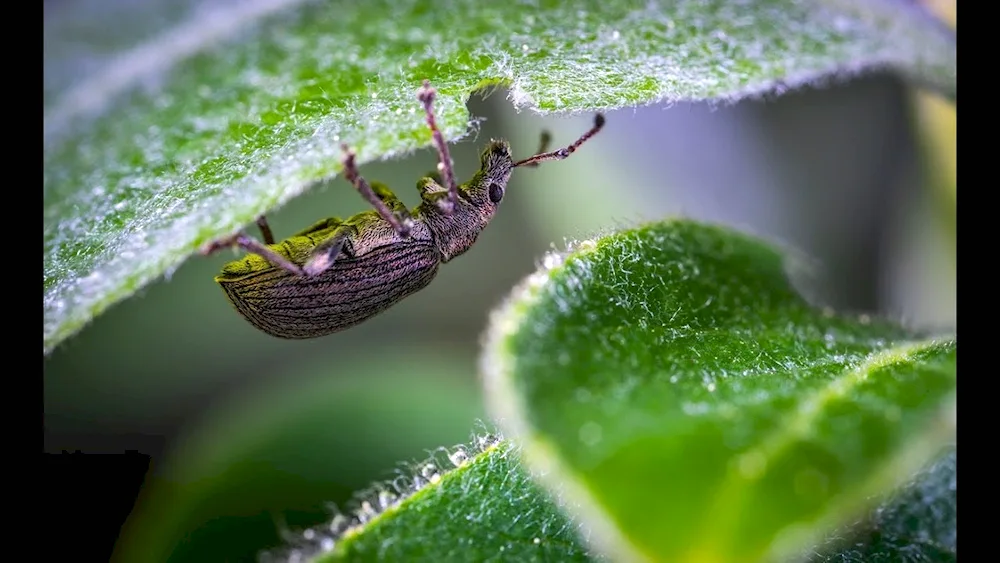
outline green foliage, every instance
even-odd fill
[[[447,1],[430,4],[423,2],[255,2],[225,3],[206,12],[182,3],[160,13],[129,10],[135,24],[102,30],[94,13],[47,22],[46,35],[43,278],[45,353],[101,312],[176,266],[202,244],[235,230],[339,171],[340,141],[356,145],[362,162],[410,151],[430,143],[414,98],[421,79],[430,78],[441,92],[437,111],[447,138],[462,137],[470,121],[464,103],[472,92],[493,85],[508,85],[512,103],[544,112],[575,112],[681,100],[734,100],[834,76],[891,64],[943,91],[954,92],[955,52],[953,35],[910,16],[912,8],[901,3],[884,4],[877,15],[863,3],[760,0],[749,2],[593,2],[585,4]],[[135,42],[152,28],[154,15],[171,26],[143,44]],[[899,11],[899,17],[883,17],[886,9]]]
[[[483,365],[491,403],[514,442],[482,439],[470,449],[452,449],[412,469],[404,479],[373,487],[352,516],[307,532],[288,553],[330,560],[594,560],[604,557],[713,562],[803,556],[809,561],[955,560],[955,455],[952,449],[865,516],[872,500],[892,490],[954,439],[955,339],[930,337],[882,320],[838,314],[806,302],[788,278],[788,259],[760,240],[688,221],[672,221],[614,234],[550,257],[494,317]],[[136,25],[98,31],[102,17],[47,19],[44,168],[44,348],[45,354],[107,308],[173,268],[205,242],[231,232],[340,171],[341,141],[357,147],[362,162],[404,154],[430,142],[414,94],[424,77],[439,89],[438,118],[447,138],[457,141],[475,124],[463,105],[473,92],[505,85],[516,108],[571,113],[686,100],[729,102],[889,65],[955,100],[955,36],[906,3],[883,0],[790,0],[557,3],[296,2],[259,0],[220,4],[205,13],[198,2],[184,0],[157,14],[131,9]],[[330,458],[348,455],[367,471],[377,465],[363,437],[350,434],[359,404],[375,419],[418,418],[435,405],[411,399],[421,390],[366,384],[363,389],[315,387],[287,401],[267,395],[178,450],[166,478],[153,476],[117,553],[123,559],[204,557],[199,541],[243,518],[262,529],[260,498],[242,495],[285,479],[281,464],[310,444],[306,475],[324,484]],[[311,482],[275,486],[267,503],[279,511],[317,499]],[[395,459],[416,439],[418,432],[378,451]],[[80,55],[81,43],[101,47]]]
[[[904,487],[892,494],[862,519],[829,536],[824,544],[813,551],[806,559],[811,563],[855,563],[900,561],[917,562],[952,562],[957,560],[957,452],[952,446],[933,463],[923,469]]]
[[[583,540],[589,532],[564,509],[558,511],[550,496],[538,486],[515,456],[515,447],[508,441],[492,442],[486,434],[470,447],[455,447],[444,460],[433,459],[434,467],[445,469],[434,482],[421,478],[426,472],[418,468],[404,486],[424,487],[412,490],[387,484],[378,485],[351,517],[341,517],[328,524],[302,531],[289,548],[266,554],[265,560],[286,561],[301,558],[320,562],[397,560],[420,561],[600,561],[608,559],[590,550]],[[824,541],[797,554],[800,559],[814,563],[862,563],[866,561],[902,561],[947,562],[956,560],[956,450],[950,449],[898,490],[877,502],[866,517],[828,534]]]
[[[371,501],[364,502],[354,521],[346,522],[339,536],[328,538],[333,550],[315,559],[321,561],[591,561],[586,548],[579,538],[577,527],[521,466],[516,447],[507,441],[495,442],[488,436],[482,436],[469,458],[465,447],[449,451],[448,459],[423,464],[413,478],[420,489],[398,491],[389,487],[377,488]],[[397,501],[395,496],[399,492],[410,495]],[[450,469],[445,473],[438,473],[438,468]]]
[[[825,529],[853,517],[869,496],[892,489],[954,437],[955,340],[927,338],[881,320],[840,315],[808,304],[793,287],[786,272],[797,267],[764,242],[715,227],[680,220],[650,225],[599,239],[564,257],[549,256],[546,268],[529,279],[494,317],[484,365],[492,410],[523,444],[529,464],[543,472],[551,482],[570,487],[594,527],[598,546],[611,552],[668,561],[756,561],[765,556],[795,553]]]

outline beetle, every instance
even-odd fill
[[[466,184],[456,185],[448,148],[436,122],[432,106],[437,92],[426,79],[418,93],[439,159],[438,171],[416,182],[422,202],[410,211],[385,184],[365,181],[357,169],[355,152],[343,144],[343,175],[374,208],[343,220],[335,217],[324,219],[276,244],[265,216],[256,219],[264,243],[242,232],[211,242],[200,250],[206,256],[225,248],[238,247],[248,252],[246,257],[227,263],[215,279],[238,312],[261,331],[280,338],[305,339],[327,335],[361,323],[428,285],[441,265],[468,251],[497,211],[514,167],[537,166],[540,162],[565,159],[604,127],[604,115],[596,114],[593,127],[568,147],[545,153],[548,135],[543,133],[541,150],[533,156],[514,162],[508,142],[493,139],[480,154],[480,169]]]

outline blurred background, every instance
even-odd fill
[[[954,109],[930,96],[916,94],[893,75],[874,74],[816,89],[804,89],[776,98],[715,107],[705,104],[656,105],[607,113],[607,128],[573,158],[514,174],[500,213],[470,252],[443,267],[432,285],[383,314],[351,330],[312,341],[283,341],[256,331],[233,310],[212,278],[234,254],[191,258],[169,278],[146,287],[57,348],[44,362],[45,450],[113,454],[135,449],[153,457],[150,473],[118,547],[123,560],[245,560],[278,541],[280,522],[296,528],[329,519],[328,501],[349,509],[352,495],[378,480],[393,478],[401,463],[418,461],[435,448],[463,442],[488,419],[477,374],[478,346],[490,312],[552,247],[615,228],[675,215],[719,222],[762,235],[802,252],[815,261],[808,293],[838,308],[887,314],[927,329],[948,329],[955,325],[955,252]],[[451,147],[460,180],[474,173],[479,148],[492,137],[509,138],[518,157],[534,152],[542,128],[552,131],[555,145],[571,141],[589,126],[592,116],[544,117],[513,110],[503,90],[469,100],[471,115],[484,118],[479,132]],[[268,217],[277,237],[284,237],[325,215],[346,216],[367,207],[345,180],[321,184]],[[406,203],[418,203],[414,182],[437,161],[429,149],[407,158],[363,166],[364,176],[390,184]],[[87,5],[97,22],[107,1],[45,2],[46,26]],[[178,2],[142,19],[150,28],[132,27],[136,34],[150,33],[200,3]],[[87,65],[71,65],[74,70],[46,67],[46,97],[87,71]],[[102,64],[100,47],[78,54],[94,69]],[[63,44],[46,35],[46,60]]]

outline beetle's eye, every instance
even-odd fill
[[[500,202],[503,196],[503,188],[496,183],[491,183],[489,187],[489,198],[491,202],[495,204]]]

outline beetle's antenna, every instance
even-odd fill
[[[540,141],[540,145],[537,151],[536,150],[536,154],[540,154],[546,152],[551,141],[551,135],[548,130],[543,130],[541,134]],[[530,167],[536,167],[540,164],[538,161],[530,163],[523,165]]]
[[[605,123],[604,116],[599,113],[595,115],[593,127],[572,144],[567,147],[550,152],[543,152],[515,163],[513,167],[524,166],[537,166],[538,163],[551,160],[561,160],[566,158],[580,147],[585,142],[602,129]],[[543,135],[543,143],[545,138]]]

